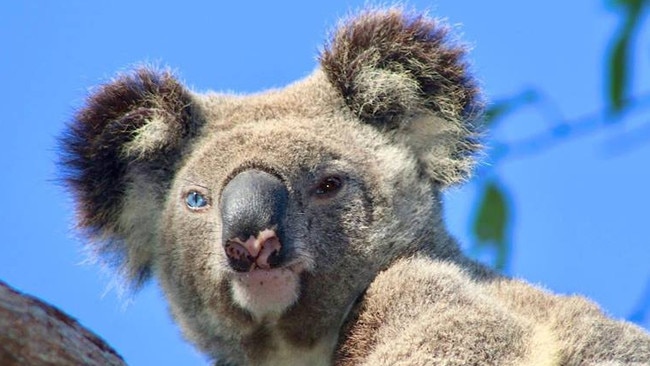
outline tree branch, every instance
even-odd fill
[[[497,142],[493,147],[490,162],[493,167],[504,160],[525,157],[538,153],[575,138],[586,136],[597,132],[604,128],[609,128],[619,124],[614,122],[621,117],[620,112],[608,108],[602,111],[576,119],[561,121],[545,131],[517,141],[502,143]],[[650,108],[650,93],[627,100],[625,104],[628,106],[627,113],[634,111],[644,110]],[[616,119],[612,118],[616,115]]]
[[[21,365],[57,365],[122,366],[126,365],[121,357],[108,345],[100,338],[82,326],[75,320],[56,308],[36,298],[22,294],[0,281],[0,365],[6,366]]]

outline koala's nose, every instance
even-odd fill
[[[242,272],[251,270],[257,267],[267,269],[275,267],[279,265],[285,252],[284,227],[283,223],[285,219],[288,197],[288,190],[282,181],[274,175],[258,170],[246,170],[237,175],[227,183],[222,192],[221,199],[222,231],[223,245],[230,265],[234,270]]]

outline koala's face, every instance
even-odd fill
[[[476,88],[462,61],[463,49],[446,43],[446,30],[427,18],[409,16],[396,9],[365,13],[343,25],[320,57],[320,67],[311,76],[286,88],[250,96],[191,93],[169,73],[141,69],[101,87],[77,115],[64,140],[64,162],[70,170],[68,180],[78,200],[80,224],[88,230],[99,253],[122,268],[128,278],[138,285],[155,273],[186,336],[209,355],[236,364],[255,363],[273,353],[289,355],[289,348],[331,350],[348,311],[379,271],[397,258],[423,253],[445,257],[452,251],[442,226],[438,190],[463,179],[469,171],[476,147],[474,119],[480,111]]]
[[[308,273],[335,274],[342,264],[361,254],[354,238],[367,237],[365,231],[373,218],[373,186],[377,177],[376,171],[364,166],[364,150],[356,149],[356,154],[345,148],[346,144],[331,136],[326,140],[309,130],[309,124],[328,122],[316,120],[288,121],[276,120],[256,120],[225,131],[217,131],[194,151],[175,178],[165,212],[165,254],[170,258],[169,267],[181,269],[190,276],[206,276],[202,281],[226,282],[235,303],[258,318],[270,315],[278,316],[297,300],[300,294],[300,281]],[[196,263],[195,253],[208,253],[204,263]],[[163,276],[171,271],[163,267],[161,272]],[[364,271],[365,263],[360,263],[360,272]],[[181,257],[182,263],[175,262]]]

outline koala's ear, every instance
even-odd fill
[[[196,134],[198,118],[193,111],[191,94],[168,72],[142,68],[100,87],[88,99],[85,106],[77,112],[61,140],[62,150],[61,163],[65,170],[65,179],[76,200],[79,226],[89,234],[92,246],[103,258],[121,269],[131,283],[137,286],[149,277],[157,238],[157,227],[165,196],[176,168],[182,148]]]
[[[478,120],[482,112],[482,106],[476,82],[470,77],[464,60],[465,48],[454,44],[448,38],[448,29],[435,21],[420,15],[412,15],[400,9],[394,8],[386,10],[365,12],[342,23],[320,56],[321,65],[328,79],[342,95],[348,108],[362,121],[373,125],[391,135],[394,141],[406,144],[417,156],[425,172],[435,181],[444,186],[463,180],[470,173],[473,163],[473,154],[479,149],[478,134]]]

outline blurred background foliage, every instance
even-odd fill
[[[533,88],[491,102],[486,110],[484,124],[487,130],[498,128],[513,122],[512,114],[524,107],[533,107],[547,120],[549,128],[544,132],[517,141],[495,141],[490,143],[488,155],[476,175],[475,183],[479,193],[469,225],[473,243],[470,250],[475,257],[490,258],[490,265],[501,271],[507,271],[512,251],[511,234],[513,205],[508,190],[508,183],[500,179],[497,168],[504,160],[524,157],[539,153],[560,143],[569,143],[576,138],[599,131],[615,124],[625,123],[625,116],[629,109],[650,107],[650,94],[636,95],[631,94],[631,84],[635,77],[634,52],[640,47],[649,47],[636,41],[639,31],[649,28],[647,12],[650,5],[650,0],[605,0],[605,7],[618,16],[618,27],[611,36],[604,60],[603,76],[605,80],[603,94],[603,108],[576,119],[565,120],[553,101],[552,95],[546,95],[543,90]],[[650,315],[650,278],[648,277],[645,294],[627,319],[639,323]],[[628,149],[625,153],[634,153]],[[650,142],[650,135],[645,138]]]

